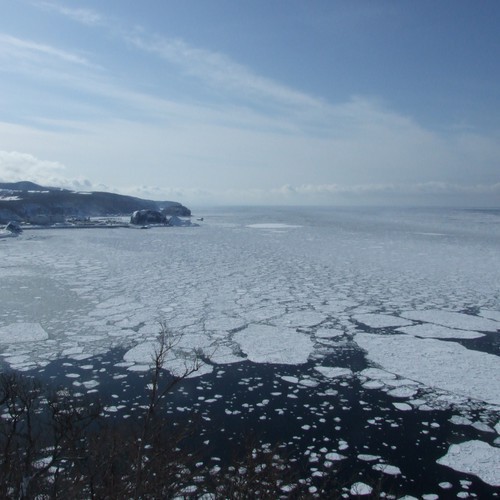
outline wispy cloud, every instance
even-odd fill
[[[316,108],[324,106],[325,102],[319,99],[292,89],[287,86],[256,74],[249,68],[234,61],[224,54],[193,46],[181,39],[156,36],[148,37],[138,34],[124,34],[125,38],[136,47],[144,51],[156,54],[167,62],[177,65],[188,75],[195,77],[214,87],[227,89],[246,97],[271,99],[283,104],[312,107]]]
[[[133,120],[137,117],[148,122],[174,122],[179,125],[190,123],[217,123],[229,126],[257,128],[291,133],[298,125],[290,120],[284,120],[280,114],[269,115],[251,107],[228,100],[223,104],[213,105],[209,102],[193,103],[181,99],[137,91],[121,81],[115,80],[112,73],[78,55],[56,47],[0,33],[0,59],[4,60],[3,71],[18,72],[33,79],[48,81],[61,87],[99,97],[105,97],[107,101],[101,101],[99,114],[103,116],[107,115],[115,119],[119,116]],[[72,121],[69,114],[74,108],[81,109],[83,104],[75,101],[74,106],[70,104],[64,107],[66,116],[63,122]],[[32,123],[42,125],[50,120],[50,116],[39,119],[34,117]],[[304,99],[297,98],[297,102],[304,104]],[[54,102],[62,97],[54,95]],[[88,106],[95,101],[89,100]],[[58,125],[53,120],[52,125]],[[75,65],[81,70],[76,70]]]
[[[84,177],[71,177],[65,165],[57,161],[42,159],[33,155],[14,151],[0,151],[0,182],[11,182],[27,180],[43,185],[61,187],[74,190],[107,190],[157,200],[173,199],[189,204],[203,205],[232,204],[249,204],[288,205],[303,204],[317,205],[326,204],[386,204],[429,203],[437,205],[455,205],[459,199],[461,205],[479,206],[497,205],[500,198],[500,183],[484,184],[463,184],[451,182],[424,182],[357,184],[285,184],[279,187],[257,188],[233,188],[220,186],[220,188],[182,187],[155,185],[119,185],[109,186],[95,183]]]
[[[96,26],[102,24],[104,20],[103,16],[95,10],[80,8],[71,8],[54,2],[42,1],[33,2],[33,5],[48,10],[56,12],[82,24],[90,26]]]
[[[33,59],[33,56],[46,56],[70,63],[81,65],[91,66],[87,59],[76,54],[45,44],[35,42],[30,40],[22,39],[4,33],[0,33],[0,54],[4,56],[9,56],[19,58],[29,58]]]
[[[180,38],[169,37],[156,34],[145,34],[143,29],[130,26],[120,27],[119,19],[111,19],[94,10],[69,8],[56,2],[38,1],[33,4],[40,8],[51,11],[88,26],[97,26],[130,45],[143,52],[156,55],[165,62],[177,66],[185,77],[194,79],[206,87],[210,87],[217,93],[223,91],[231,94],[233,99],[252,102],[252,106],[272,111],[275,106],[288,114],[299,113],[304,117],[305,113],[313,116],[319,113],[323,113],[327,103],[321,99],[296,90],[288,86],[257,74],[246,66],[239,63],[222,53],[205,48],[195,46]]]
[[[250,68],[234,60],[225,54],[203,47],[195,46],[180,38],[145,33],[144,29],[131,26],[121,27],[118,19],[110,19],[95,11],[82,12],[78,9],[70,9],[53,2],[42,1],[35,4],[82,23],[99,27],[138,51],[156,56],[162,63],[176,66],[182,76],[198,83],[203,89],[205,100],[203,105],[198,105],[199,109],[211,110],[211,116],[219,115],[222,120],[234,121],[236,115],[241,124],[247,119],[249,124],[257,118],[258,122],[268,121],[268,126],[293,133],[334,134],[360,126],[359,117],[362,117],[364,126],[393,124],[398,121],[397,126],[406,126],[408,121],[399,116],[392,114],[372,100],[361,97],[357,97],[345,103],[330,103],[319,97],[302,92],[282,83],[258,74]],[[152,110],[165,107],[160,102],[171,104],[164,96],[139,94],[124,88],[115,82],[88,81],[96,93],[101,91],[114,99],[124,97],[146,104],[146,109]],[[212,89],[213,107],[208,96],[207,89]],[[173,95],[171,99],[179,103],[179,96]],[[223,105],[220,100],[222,93],[224,97]],[[186,104],[186,109],[193,106]]]

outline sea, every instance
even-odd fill
[[[131,418],[143,402],[146,381],[159,330],[165,328],[179,336],[164,368],[177,375],[198,358],[204,363],[175,389],[169,399],[169,415],[180,420],[194,410],[202,417],[198,446],[205,464],[229,461],[227,442],[236,450],[249,437],[262,447],[279,447],[303,465],[303,478],[314,492],[314,479],[335,473],[345,497],[353,494],[353,484],[381,484],[396,497],[441,498],[492,498],[500,495],[500,209],[277,207],[221,207],[197,209],[188,227],[109,228],[25,230],[19,237],[0,239],[0,370],[20,372],[63,385],[81,394],[99,394],[106,402],[106,412],[113,418]]]

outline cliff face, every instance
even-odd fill
[[[64,189],[45,187],[28,182],[21,182],[17,183],[0,183],[0,223],[5,224],[11,220],[38,223],[51,223],[60,222],[69,217],[83,218],[97,216],[128,216],[137,210],[154,210],[161,211],[167,215],[191,216],[190,210],[179,203],[170,201],[154,201],[106,192],[76,192]]]

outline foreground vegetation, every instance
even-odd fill
[[[21,499],[94,498],[98,499],[145,498],[157,499],[162,498],[305,498],[313,492],[317,495],[331,489],[326,486],[315,491],[310,489],[310,484],[299,478],[297,467],[271,448],[259,449],[251,443],[242,446],[231,464],[207,468],[190,440],[197,429],[196,417],[192,415],[183,425],[177,425],[166,418],[165,405],[174,387],[201,366],[200,356],[196,356],[180,376],[173,377],[162,368],[165,359],[178,340],[162,325],[157,348],[152,361],[148,403],[143,406],[140,418],[116,421],[106,418],[103,403],[85,396],[75,396],[65,389],[51,389],[43,386],[39,381],[12,373],[0,374],[0,497]]]

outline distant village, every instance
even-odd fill
[[[115,217],[97,217],[93,218],[89,217],[84,218],[72,217],[67,218],[56,216],[36,216],[28,221],[9,221],[2,230],[0,228],[0,237],[4,236],[15,236],[21,234],[23,230],[53,228],[117,228],[134,227],[142,229],[148,229],[152,227],[195,227],[200,225],[192,222],[189,218],[181,218],[175,215],[167,216],[158,211],[150,210],[138,210],[133,213],[127,223],[126,217],[121,216]],[[203,221],[203,218],[199,218],[198,221]]]

